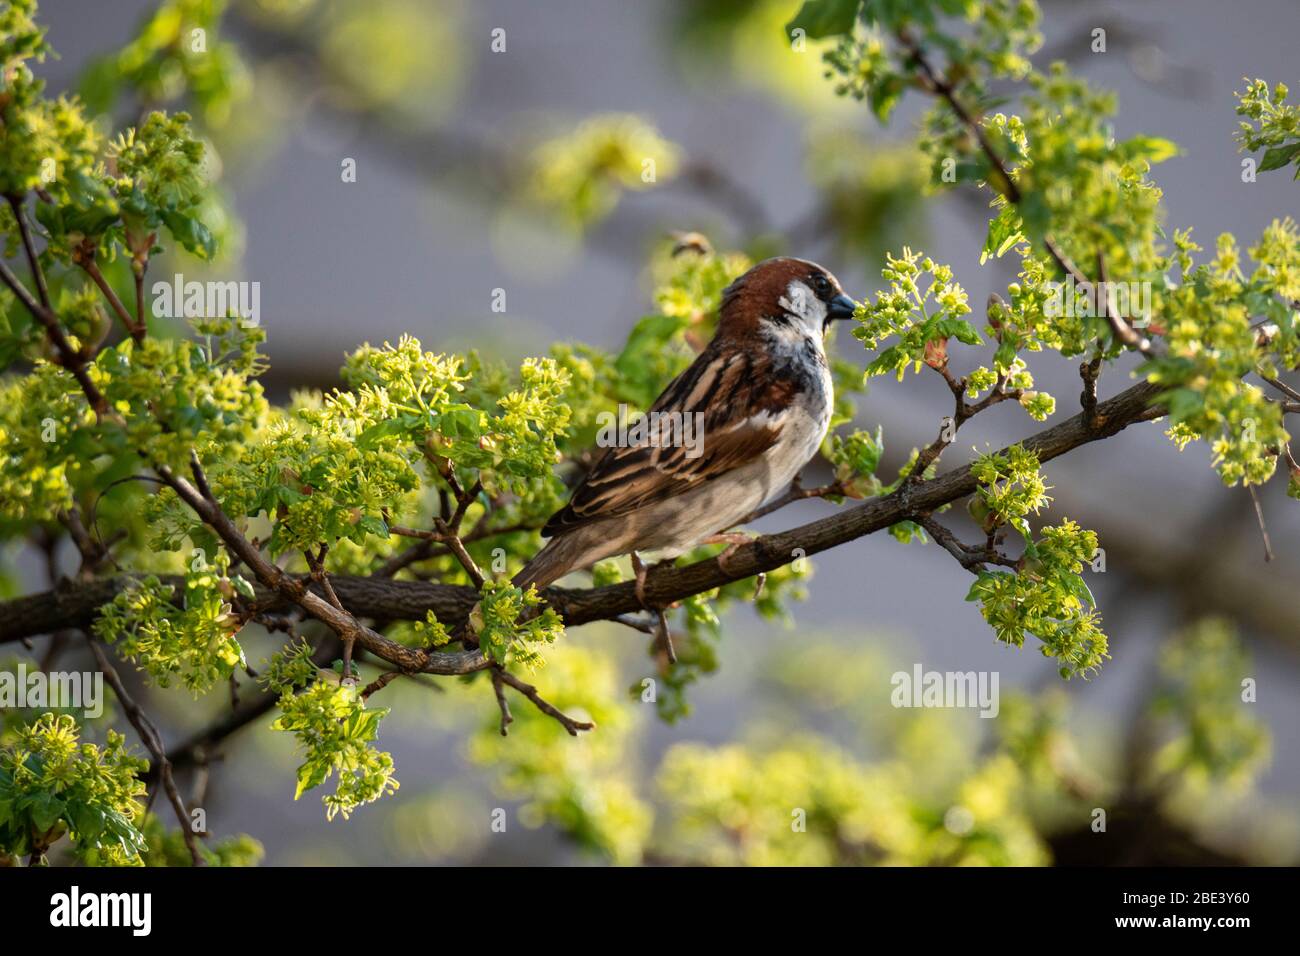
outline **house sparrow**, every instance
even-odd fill
[[[783,491],[817,452],[830,424],[834,389],[824,349],[824,334],[832,320],[851,318],[857,306],[826,269],[805,260],[783,257],[761,261],[723,291],[716,335],[688,369],[670,383],[645,417],[669,424],[677,412],[678,440],[700,425],[699,442],[672,441],[672,429],[665,423],[622,446],[609,448],[573,492],[568,505],[550,518],[541,534],[552,539],[514,578],[515,585],[543,587],[573,570],[585,568],[602,559],[631,553],[637,572],[638,595],[644,605],[644,565],[637,552],[657,552],[660,560],[672,559],[710,541],[737,541],[738,537],[718,535]]]

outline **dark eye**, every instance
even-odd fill
[[[827,278],[823,275],[817,275],[813,277],[813,286],[815,291],[819,296],[823,297],[829,293],[830,289],[830,284]]]

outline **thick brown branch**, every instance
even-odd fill
[[[659,568],[647,578],[646,593],[649,603],[665,606],[736,580],[771,571],[792,561],[797,550],[808,556],[877,532],[919,513],[932,512],[972,494],[978,484],[966,465],[888,496],[876,498],[783,533],[759,537],[730,553],[724,570],[715,557],[681,568]],[[430,609],[448,627],[464,621],[478,596],[473,587],[337,575],[331,578],[340,601],[354,617],[395,620],[422,620]],[[131,578],[121,577],[77,584],[0,603],[0,643],[91,623],[99,608],[130,582]],[[1045,463],[1087,443],[1112,436],[1130,425],[1160,416],[1164,410],[1153,403],[1160,387],[1142,382],[1099,404],[1092,428],[1078,414],[1021,442]],[[600,588],[573,590],[552,587],[545,592],[548,601],[571,626],[642,611],[632,581]],[[357,640],[368,651],[404,669],[453,674],[469,673],[489,666],[477,651],[431,655],[401,645],[364,628]],[[301,602],[312,602],[311,613],[338,615],[337,610],[300,578],[275,570],[285,580],[274,590],[259,587],[258,604],[268,611],[289,603],[283,592],[301,592]],[[259,552],[240,559],[267,564]]]
[[[1080,365],[1080,376],[1083,383],[1083,389],[1080,396],[1080,402],[1085,422],[1091,426],[1095,418],[1098,400],[1097,385],[1100,374],[1102,361],[1101,355],[1097,354],[1091,360]]]

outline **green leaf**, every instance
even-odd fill
[[[209,229],[196,217],[163,209],[161,218],[175,239],[188,251],[206,260],[211,260],[216,250],[215,240]]]
[[[364,531],[381,538],[387,538],[389,534],[389,529],[385,522],[381,519],[375,516],[365,516],[360,519],[358,526]]]
[[[787,37],[796,29],[802,29],[807,37],[813,39],[820,39],[830,36],[851,33],[862,0],[806,0],[793,19],[786,24]]]
[[[323,760],[308,760],[298,768],[297,779],[297,784],[294,796],[296,801],[303,793],[323,783],[329,775],[331,768],[330,762]]]
[[[276,485],[274,491],[276,498],[282,503],[286,505],[293,505],[306,500],[307,496],[293,488],[286,485]]]
[[[364,429],[358,437],[356,446],[367,451],[383,443],[385,439],[403,436],[420,421],[419,417],[408,415],[401,415],[384,419]]]
[[[883,124],[887,122],[906,87],[902,77],[895,75],[891,75],[880,82],[872,85],[869,92],[868,101],[870,107],[877,118]]]
[[[1293,143],[1272,147],[1265,152],[1259,166],[1260,171],[1272,170],[1284,167],[1294,160],[1300,153],[1300,141]]]
[[[97,807],[80,803],[74,803],[68,807],[68,815],[78,840],[93,842],[103,833],[108,823],[107,819],[103,810]]]
[[[65,811],[65,807],[63,801],[49,793],[42,792],[34,795],[31,804],[31,814],[34,825],[40,831],[44,832],[53,828]]]

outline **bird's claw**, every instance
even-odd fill
[[[739,547],[754,540],[757,535],[740,532],[727,532],[713,535],[705,539],[702,543],[709,544],[724,543],[728,545],[717,557],[719,567],[730,576],[734,576],[728,565],[728,561]]]
[[[655,644],[663,649],[670,664],[677,664],[677,658],[671,632],[668,623],[667,618],[662,608],[657,608],[652,612],[656,615],[657,623],[655,637]]]
[[[649,605],[645,590],[649,568],[634,550],[630,555],[635,577],[635,593],[641,606],[652,613],[656,617],[655,645],[664,649],[669,663],[676,664],[677,659],[673,642],[666,615],[662,607]]]
[[[649,568],[634,550],[630,555],[635,578],[635,594],[641,606],[646,609],[652,609],[648,606],[645,590],[647,577]]]

